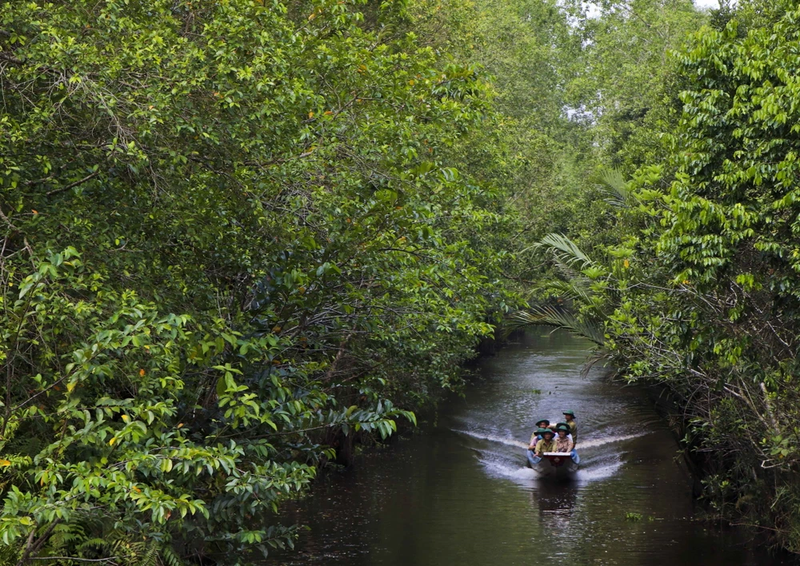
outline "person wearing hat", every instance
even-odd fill
[[[572,438],[573,444],[576,445],[577,443],[577,423],[575,420],[575,414],[573,410],[568,410],[563,412],[567,426],[569,427]]]
[[[556,426],[556,436],[555,440],[556,448],[556,452],[563,453],[569,453],[572,451],[574,444],[570,435],[569,436],[570,431],[569,426],[565,423],[558,423]]]
[[[537,433],[541,435],[542,439],[537,442],[534,449],[535,455],[540,458],[546,452],[555,452],[556,444],[554,438],[554,432],[548,428],[542,428],[537,430]]]
[[[541,429],[545,429],[549,427],[550,423],[549,419],[541,419],[535,423],[536,429],[532,435],[530,440],[529,447],[530,451],[534,449],[537,442],[542,439],[542,438],[538,431]]]

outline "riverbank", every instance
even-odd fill
[[[720,492],[713,489],[715,483],[719,481],[718,474],[721,467],[726,465],[714,452],[703,449],[703,438],[692,428],[692,424],[686,417],[687,409],[667,386],[662,384],[640,384],[635,386],[646,390],[655,410],[668,425],[680,447],[681,462],[692,480],[692,493],[703,513],[699,517],[709,524],[725,525],[738,528],[742,534],[756,546],[791,564],[800,564],[800,557],[783,546],[781,534],[770,521],[771,509],[759,513],[754,510],[767,504],[767,500],[756,502],[749,497],[744,497],[731,491],[732,499],[726,502],[724,495],[719,500]]]

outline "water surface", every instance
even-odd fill
[[[286,518],[310,525],[295,554],[271,557],[270,564],[305,565],[394,566],[455,564],[459,566],[526,565],[562,560],[578,564],[675,566],[680,565],[728,566],[789,564],[758,551],[747,533],[714,528],[695,520],[690,478],[680,463],[676,441],[642,391],[605,382],[599,370],[580,376],[589,348],[587,343],[561,333],[527,336],[479,365],[480,376],[463,397],[445,402],[427,432],[380,451],[372,451],[359,457],[355,469],[343,474],[328,474]],[[561,410],[573,409],[577,415],[582,466],[573,482],[561,483],[537,479],[533,471],[525,468],[524,448],[538,418],[561,419]]]

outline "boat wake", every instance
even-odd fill
[[[644,436],[650,432],[643,432],[641,433],[617,436],[612,436],[589,440],[585,441],[581,440],[578,446],[579,451],[589,448],[594,448],[607,445],[608,444],[630,440]]]
[[[515,481],[520,481],[528,484],[533,480],[537,480],[541,477],[532,469],[527,467],[511,465],[497,460],[481,459],[480,461],[490,476],[508,479]],[[575,474],[575,480],[579,482],[591,482],[605,479],[614,476],[624,463],[620,460],[595,467],[580,468]]]
[[[579,451],[587,449],[595,448],[618,442],[621,442],[641,437],[649,433],[647,431],[642,433],[614,436],[609,436],[597,439],[582,441],[578,444]],[[478,433],[466,430],[453,429],[454,432],[482,440],[499,443],[523,449],[528,448],[528,444],[512,438],[508,438],[495,435]]]
[[[575,476],[578,481],[595,481],[605,479],[615,475],[618,470],[622,467],[623,463],[620,459],[616,461],[599,466],[594,467],[588,466],[577,471]]]
[[[495,477],[503,478],[529,485],[538,478],[538,474],[530,468],[520,465],[517,450],[527,448],[528,444],[512,438],[460,429],[453,429],[454,432],[476,439],[509,446],[515,448],[514,455],[499,453],[493,450],[477,450],[480,455],[478,459],[488,474]],[[601,451],[599,455],[595,449],[617,443],[635,439],[647,435],[649,431],[634,434],[612,435],[601,438],[580,441],[579,450],[583,456],[583,466],[576,472],[575,479],[580,482],[590,482],[605,479],[615,475],[624,463],[617,452],[610,459]]]
[[[511,466],[499,461],[494,460],[480,459],[490,476],[500,477],[515,480],[532,480],[537,478],[538,474],[531,468],[520,466]]]
[[[499,436],[493,435],[482,434],[464,430],[454,430],[454,432],[472,437],[477,439],[504,444],[506,445],[524,449],[528,448],[528,444],[511,438],[504,438]]]

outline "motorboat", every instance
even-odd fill
[[[533,450],[528,449],[527,452],[527,462],[529,467],[542,477],[567,478],[573,476],[578,469],[580,462],[580,458],[576,451],[568,452],[544,452],[541,457],[536,456]]]

